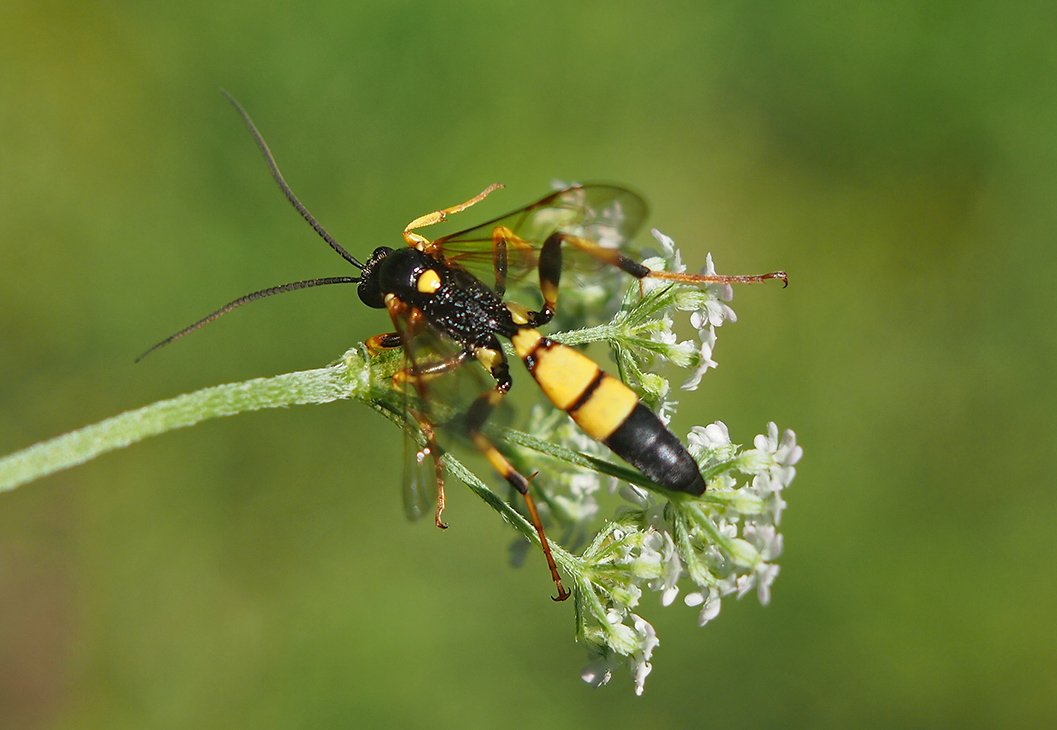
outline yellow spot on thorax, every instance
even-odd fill
[[[426,269],[418,278],[416,284],[417,289],[420,293],[427,294],[433,294],[441,287],[442,283],[439,275],[434,269]]]

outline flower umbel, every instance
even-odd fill
[[[592,472],[549,470],[544,489],[552,517],[565,527],[567,536],[590,534],[584,522],[602,512],[597,500],[610,492],[621,496],[624,506],[608,519],[573,564],[578,640],[585,644],[591,660],[580,676],[594,686],[604,685],[622,668],[630,673],[636,693],[641,695],[659,639],[639,605],[645,592],[655,592],[663,606],[671,605],[682,591],[685,605],[699,607],[698,624],[703,626],[719,615],[724,597],[741,597],[754,590],[761,604],[767,605],[779,569],[775,562],[782,552],[782,536],[777,530],[785,503],[782,494],[794,477],[802,452],[793,432],[770,423],[747,450],[732,442],[724,422],[692,427],[685,441],[709,487],[701,496],[666,491],[631,470],[608,463],[606,450],[574,429],[567,419],[534,413],[532,434],[549,442],[557,440],[575,450],[569,454],[560,447],[542,447],[520,441],[519,445],[547,452],[557,460],[592,466]],[[664,365],[689,371],[681,387],[692,391],[716,362],[713,356],[717,328],[737,318],[729,304],[733,293],[729,285],[690,286],[654,278],[631,284],[612,323],[554,336],[571,344],[602,339],[610,345],[621,376],[666,423],[676,409],[668,379],[658,371]],[[682,272],[685,268],[671,238],[653,231],[663,253],[644,262],[654,270]],[[676,333],[676,318],[684,312],[696,337],[682,341]],[[710,255],[702,273],[716,273]]]

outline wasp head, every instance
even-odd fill
[[[380,285],[379,274],[379,264],[394,252],[392,248],[382,246],[375,249],[363,267],[357,292],[362,302],[371,308],[385,308],[384,291]]]
[[[419,278],[425,270],[438,266],[436,260],[412,247],[401,248],[396,250],[386,247],[379,247],[372,254],[363,269],[358,290],[361,300],[369,306],[376,308],[385,308],[385,295],[392,294],[405,302],[411,302],[421,295],[417,289]]]

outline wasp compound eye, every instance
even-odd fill
[[[384,294],[379,284],[378,273],[378,265],[393,252],[392,248],[382,246],[375,249],[364,266],[358,288],[358,294],[362,302],[371,308],[384,308]]]

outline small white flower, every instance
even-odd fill
[[[765,564],[756,571],[758,599],[760,604],[766,606],[770,601],[771,587],[780,570],[779,566],[772,564]]]
[[[745,525],[743,532],[744,538],[753,544],[762,559],[767,561],[775,559],[781,554],[783,547],[783,538],[772,524],[750,522]]]
[[[731,285],[727,283],[708,284],[707,288],[709,292],[714,294],[717,299],[725,302],[733,300],[733,289]],[[706,265],[701,269],[700,273],[707,275],[716,275],[717,273],[711,253],[706,253]],[[736,317],[731,309],[727,318],[731,321],[736,321]],[[716,327],[720,324],[716,322]]]
[[[665,426],[668,426],[672,417],[675,413],[678,405],[678,401],[672,400],[665,397],[661,399],[661,401],[657,408],[657,416]]]
[[[634,629],[639,638],[639,647],[632,657],[632,672],[636,695],[642,696],[644,688],[645,679],[652,670],[652,666],[649,661],[651,659],[654,648],[659,644],[659,640],[652,625],[636,614],[632,614]]]
[[[717,582],[716,586],[721,596],[725,596],[734,593],[736,589],[736,577],[732,575],[722,579]]]
[[[675,245],[673,239],[658,230],[654,228],[651,233],[662,248],[661,258],[665,261],[665,270],[677,273],[683,273],[686,268],[681,259],[681,254],[679,250]]]
[[[699,343],[698,350],[700,358],[697,368],[691,377],[685,381],[681,387],[687,390],[695,390],[706,371],[718,366],[712,355],[716,341],[716,328],[728,321],[733,322],[737,321],[736,312],[726,303],[733,299],[733,290],[730,284],[711,284],[703,287],[702,294],[690,316],[690,322],[697,332]],[[715,275],[716,271],[712,257],[709,253],[706,257],[706,265],[701,269],[702,274]]]
[[[739,599],[755,587],[757,591],[758,599],[762,605],[767,605],[770,600],[771,587],[780,570],[779,566],[761,561],[751,573],[738,576],[736,583],[737,595]]]
[[[693,426],[687,436],[688,449],[693,457],[701,464],[728,460],[734,457],[736,449],[731,443],[727,426],[721,421],[717,421],[707,426]]]
[[[772,463],[771,472],[782,486],[788,486],[795,476],[795,464],[802,458],[803,450],[796,442],[795,432],[788,429],[783,432],[780,441],[777,426],[774,422],[769,422],[767,434],[757,435],[753,441],[757,451],[769,456]]]
[[[671,605],[679,592],[678,582],[684,571],[676,546],[670,534],[666,531],[657,530],[652,533],[650,540],[657,548],[653,552],[657,559],[657,575],[648,584],[650,589],[661,593],[661,603],[665,606]]]
[[[699,343],[698,347],[699,363],[693,374],[680,386],[684,390],[696,390],[707,370],[717,368],[718,364],[712,357],[713,350],[717,339],[715,329],[711,326],[698,329]],[[693,321],[693,314],[691,320]]]
[[[728,428],[724,422],[717,421],[704,427],[696,426],[692,428],[688,438],[691,445],[695,445],[702,449],[707,449],[711,450],[729,446],[731,443]]]
[[[684,599],[685,604],[692,607],[700,605],[701,607],[698,618],[698,625],[702,627],[719,615],[721,607],[721,599],[719,590],[715,587],[709,587],[707,594],[699,591],[688,594]]]

